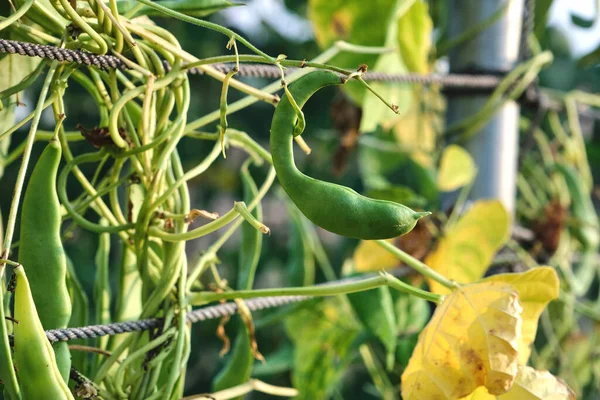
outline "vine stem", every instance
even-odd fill
[[[17,215],[24,184],[27,169],[30,160],[32,148],[35,141],[36,133],[44,106],[45,101],[59,61],[53,61],[50,67],[39,96],[35,112],[28,136],[27,136],[25,148],[23,152],[23,159],[17,177],[14,188],[14,193],[7,222],[2,254],[1,258],[8,258],[13,238]],[[4,274],[5,262],[0,265],[0,279]]]
[[[450,280],[437,272],[428,266],[390,243],[383,240],[376,240],[375,243],[391,253],[393,255],[421,274],[433,280],[447,288],[452,290],[459,286],[455,281]]]
[[[275,63],[275,59],[257,48],[244,38],[231,30],[214,23],[213,23],[189,16],[155,3],[149,0],[136,0],[139,2],[165,14],[192,24],[216,31],[225,35],[230,38],[233,38],[238,41],[257,54],[265,58],[269,63]]]
[[[439,295],[416,288],[407,284],[385,272],[381,272],[378,277],[369,278],[358,281],[339,284],[299,287],[247,290],[233,291],[217,293],[213,292],[206,292],[192,293],[190,296],[190,303],[204,304],[210,302],[233,299],[247,299],[259,297],[276,296],[288,296],[292,295],[305,296],[314,296],[318,297],[331,296],[346,294],[369,290],[382,286],[388,286],[396,290],[401,291],[438,304],[442,302],[443,296]]]
[[[198,61],[198,58],[185,51],[174,46],[166,40],[157,35],[130,22],[126,22],[127,28],[148,41],[153,42],[169,51],[174,55],[189,63]],[[231,78],[230,85],[234,88],[268,103],[277,104],[278,98],[268,93],[262,91],[244,83]],[[221,81],[225,79],[226,75],[209,66],[199,66],[206,74]]]

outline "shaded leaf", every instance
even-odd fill
[[[430,253],[426,259],[426,264],[446,277],[461,283],[470,283],[479,280],[484,274],[498,249],[505,243],[509,236],[510,230],[510,217],[501,203],[495,199],[488,201],[479,201],[451,227],[445,232],[445,236],[440,240],[436,249]],[[434,293],[446,294],[450,290],[428,278],[428,284]]]
[[[0,75],[0,92],[12,87],[20,83],[22,79],[32,72],[41,61],[41,59],[37,57],[25,57],[13,54],[10,54],[0,58],[0,71],[3,71]]]
[[[428,12],[428,6],[423,0],[416,0],[406,13],[398,19],[398,31],[397,35],[400,52],[405,64],[409,71],[424,74],[429,72],[428,57],[431,47],[431,37],[433,28],[433,24]]]
[[[401,366],[406,366],[413,352],[418,340],[418,334],[429,320],[431,314],[429,304],[423,299],[400,292],[395,291],[391,293],[395,299],[395,308],[397,321],[398,333],[401,336],[398,341],[396,355],[397,361]]]
[[[459,289],[447,296],[443,303],[437,308],[430,322],[419,336],[419,340],[408,365],[402,376],[402,395],[404,400],[419,399],[455,399],[470,394],[479,386],[486,386],[492,394],[504,394],[511,386],[517,374],[518,342],[521,331],[521,316],[522,310],[516,290],[510,285],[500,282],[487,282],[469,285]]]
[[[328,398],[340,382],[351,361],[351,346],[358,333],[357,324],[346,313],[341,311],[334,301],[326,301],[315,307],[297,312],[286,319],[286,330],[294,345],[294,365],[292,379],[294,385],[300,392],[298,399],[323,399]]]
[[[397,341],[397,326],[393,300],[388,287],[384,286],[371,290],[349,294],[347,296],[358,318],[364,326],[366,330],[379,339],[385,347],[387,354],[387,360],[386,365],[388,370],[392,369],[394,362],[395,349]]]
[[[213,391],[219,391],[239,385],[248,381],[251,375],[254,359],[246,327],[242,325],[239,330],[234,343],[233,348],[229,356],[225,365],[213,381]]]
[[[388,251],[377,245],[375,241],[361,241],[354,252],[353,259],[356,272],[362,272],[360,273],[378,271],[392,268],[398,265],[398,259],[395,257]],[[393,242],[391,238],[388,242]]]
[[[550,267],[540,267],[521,273],[499,274],[486,278],[481,282],[501,282],[508,283],[516,289],[519,296],[519,300],[523,308],[522,319],[523,320],[521,337],[519,339],[519,363],[525,365],[529,358],[531,351],[530,347],[535,339],[537,330],[538,320],[541,314],[549,302],[558,298],[560,284],[558,276],[555,270]]]
[[[452,191],[468,184],[473,180],[476,174],[476,166],[473,159],[468,152],[458,145],[450,145],[444,149],[441,157],[440,166],[437,178],[437,186],[442,191]]]

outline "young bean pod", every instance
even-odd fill
[[[71,302],[66,284],[67,262],[60,235],[61,218],[60,205],[56,190],[56,178],[61,156],[61,148],[57,140],[51,140],[37,162],[28,183],[24,198],[21,219],[20,247],[18,256],[19,262],[28,273],[33,298],[44,329],[67,328],[71,315]],[[71,363],[70,353],[66,342],[58,342],[53,345],[59,369],[66,383],[68,380]]]
[[[16,278],[14,316],[18,323],[14,325],[14,359],[18,374],[23,400],[34,399],[75,399],[64,381],[58,368],[53,349],[45,334],[42,324],[38,315],[37,306],[34,302],[27,277],[22,267],[18,266],[14,271]]]
[[[370,240],[393,238],[407,233],[412,230],[420,218],[430,214],[426,212],[416,212],[401,204],[389,201],[372,199],[361,195],[349,188],[309,177],[299,171],[294,163],[293,150],[293,137],[297,115],[286,93],[277,106],[272,122],[270,143],[274,166],[281,185],[292,200],[306,217],[319,226],[329,231],[346,237]],[[344,83],[342,79],[332,72],[318,71],[307,74],[290,86],[289,91],[301,108],[311,96],[322,87]]]

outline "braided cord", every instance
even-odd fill
[[[95,67],[104,70],[109,68],[123,70],[129,69],[119,58],[111,55],[98,55],[83,51],[60,48],[55,46],[38,44],[4,39],[0,39],[0,53],[16,54],[24,56],[37,57]],[[379,72],[366,72],[363,78],[369,81],[381,81],[397,83],[430,85],[437,84],[447,87],[470,89],[493,89],[501,82],[501,77],[490,75],[472,75],[450,74],[446,75],[394,74]],[[246,77],[267,78],[276,79],[280,78],[280,69],[274,65],[248,64],[241,64],[237,76]],[[213,68],[223,73],[229,72],[234,64],[213,64]],[[202,75],[203,71],[196,68],[190,68],[189,73]],[[299,68],[287,68],[289,74]],[[166,71],[170,69],[169,65],[164,61]]]

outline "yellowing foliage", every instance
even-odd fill
[[[353,259],[356,272],[373,272],[388,269],[396,266],[399,262],[397,258],[388,251],[380,246],[374,241],[361,241],[354,252]],[[392,243],[393,239],[388,240],[388,242]]]
[[[519,363],[524,366],[529,358],[531,351],[531,345],[535,339],[539,317],[549,302],[559,297],[559,279],[554,269],[550,267],[539,267],[523,273],[505,274],[494,275],[483,280],[483,282],[501,282],[508,283],[516,289],[523,309],[522,318],[523,320],[521,336],[519,340]]]
[[[447,400],[460,398],[471,393],[479,386],[485,386],[490,393],[501,394],[509,390],[517,374],[518,348],[522,322],[521,315],[523,310],[519,302],[517,291],[511,285],[501,282],[484,282],[470,285],[454,290],[436,310],[430,322],[419,336],[418,342],[407,367],[402,376],[402,396],[404,400],[419,399]]]
[[[516,381],[510,391],[497,397],[498,400],[575,400],[575,395],[567,385],[547,371],[539,371],[527,366],[520,366]]]
[[[437,178],[437,186],[442,191],[452,191],[468,184],[474,179],[476,172],[476,167],[473,159],[467,151],[458,145],[449,145],[444,151],[441,157],[440,166]]]
[[[495,199],[491,201],[478,201],[466,214],[462,216],[456,224],[447,230],[444,237],[440,240],[436,249],[430,253],[425,262],[429,266],[446,277],[461,283],[471,283],[480,279],[484,274],[498,249],[505,243],[508,238],[510,227],[510,217],[501,203]],[[427,279],[432,292],[440,294],[448,294],[449,290],[431,279]]]

